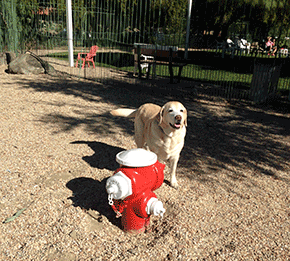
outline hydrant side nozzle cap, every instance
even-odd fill
[[[107,186],[106,189],[108,194],[114,194],[118,192],[118,186],[115,184],[111,184]]]
[[[116,199],[120,199],[122,200],[132,194],[132,186],[131,181],[125,174],[120,171],[119,171],[107,180],[106,185],[106,189],[108,194],[113,194],[113,198]]]
[[[156,203],[154,207],[154,213],[152,213],[156,216],[160,215],[162,218],[164,213],[165,213],[165,209],[163,207],[163,203],[160,201],[156,202]]]
[[[162,218],[165,211],[165,209],[163,207],[163,203],[156,198],[153,197],[147,202],[146,211],[148,215],[152,214],[156,216],[160,215]]]
[[[133,149],[119,152],[116,156],[116,160],[119,164],[130,167],[144,167],[152,165],[157,162],[157,155],[153,152],[140,148],[136,148],[138,149]]]

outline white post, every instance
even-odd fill
[[[188,8],[187,21],[186,38],[185,47],[185,51],[184,58],[187,59],[188,57],[188,51],[189,43],[190,27],[191,14],[192,6],[192,0],[188,0]]]
[[[66,0],[67,19],[67,30],[68,48],[68,54],[70,68],[74,66],[73,47],[73,34],[72,17],[72,13],[71,0]]]

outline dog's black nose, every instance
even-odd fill
[[[175,119],[180,121],[182,119],[181,115],[177,115],[176,114]]]

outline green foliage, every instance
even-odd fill
[[[165,21],[168,27],[169,31],[170,32],[175,32],[173,33],[185,31],[184,30],[184,29],[186,25],[187,2],[189,2],[186,0],[173,0],[169,1],[165,1],[165,6],[167,13]]]
[[[19,20],[18,30],[20,31],[20,43],[21,49],[25,49],[25,44],[32,41],[35,37],[36,33],[36,29],[37,27],[35,23],[35,18],[39,9],[39,4],[38,6],[37,0],[17,0],[17,13],[16,13]]]
[[[75,37],[82,45],[86,42],[98,41],[107,42],[119,42],[131,44],[138,41],[166,44],[173,42],[181,42],[185,36],[186,24],[186,19],[188,0],[79,0],[72,1],[73,17],[73,25]],[[285,37],[290,35],[290,2],[285,0],[194,0],[192,10],[191,31],[192,37],[198,41],[207,32],[213,32],[213,39],[218,36],[227,37],[231,33],[245,37],[249,40],[254,39],[263,40],[269,34],[278,38],[283,45]],[[44,42],[53,36],[57,37],[64,36],[66,25],[66,0],[0,0],[0,48],[19,49],[28,49],[30,44],[36,44],[36,42]],[[39,15],[39,7],[52,8],[53,12],[49,15]]]
[[[270,29],[279,38],[289,30],[290,8],[290,2],[286,0],[279,1],[275,0],[210,0],[206,1],[200,0],[196,0],[194,3],[192,15],[193,19],[191,27],[193,35],[203,34],[204,31],[213,31],[216,38],[219,34],[222,38],[231,37],[233,36],[228,34],[229,27],[235,27],[237,23],[247,23],[249,27],[249,32],[245,35],[240,31],[235,32],[236,35],[244,37],[249,37],[248,40],[255,39],[262,40],[266,38],[270,32]]]
[[[18,29],[19,23],[19,19],[16,13],[16,8],[17,4],[16,0],[5,1],[3,0],[0,3],[1,10],[0,13],[1,17],[0,18],[0,25],[1,49],[6,49],[9,51],[17,51],[17,46],[19,42],[19,34]]]

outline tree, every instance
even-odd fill
[[[0,4],[1,8],[0,15],[1,15],[0,20],[0,43],[2,47],[3,48],[7,48],[9,52],[10,51],[15,51],[17,50],[17,46],[19,42],[19,34],[18,32],[19,20],[16,12],[17,2],[16,0],[4,1],[6,0],[1,0]]]
[[[249,22],[249,31],[252,39],[257,38],[261,40],[266,37],[269,32],[275,28],[276,31],[284,30],[289,28],[288,23],[289,25],[290,3],[286,0],[281,1],[273,0],[209,0],[205,1],[201,0],[196,0],[193,8],[192,15],[193,19],[191,28],[193,35],[199,34],[203,34],[204,31],[213,31],[215,37],[220,36],[224,39],[228,36],[230,26],[238,22]],[[238,34],[241,32],[235,32]]]
[[[116,9],[118,13],[116,16],[119,17],[121,16],[128,19],[125,28],[130,27],[131,31],[138,31],[140,35],[149,41],[155,41],[152,37],[157,31],[161,31],[167,34],[174,34],[178,33],[185,32],[187,4],[187,0],[150,0],[152,1],[144,0],[139,1],[135,0],[117,0],[118,5],[119,3],[119,8]]]
[[[25,45],[34,42],[38,34],[37,29],[38,28],[36,18],[39,7],[37,0],[17,0],[16,11],[17,18],[18,22],[18,26],[17,28],[20,34],[20,38],[19,36],[20,41],[21,49],[25,49]]]

